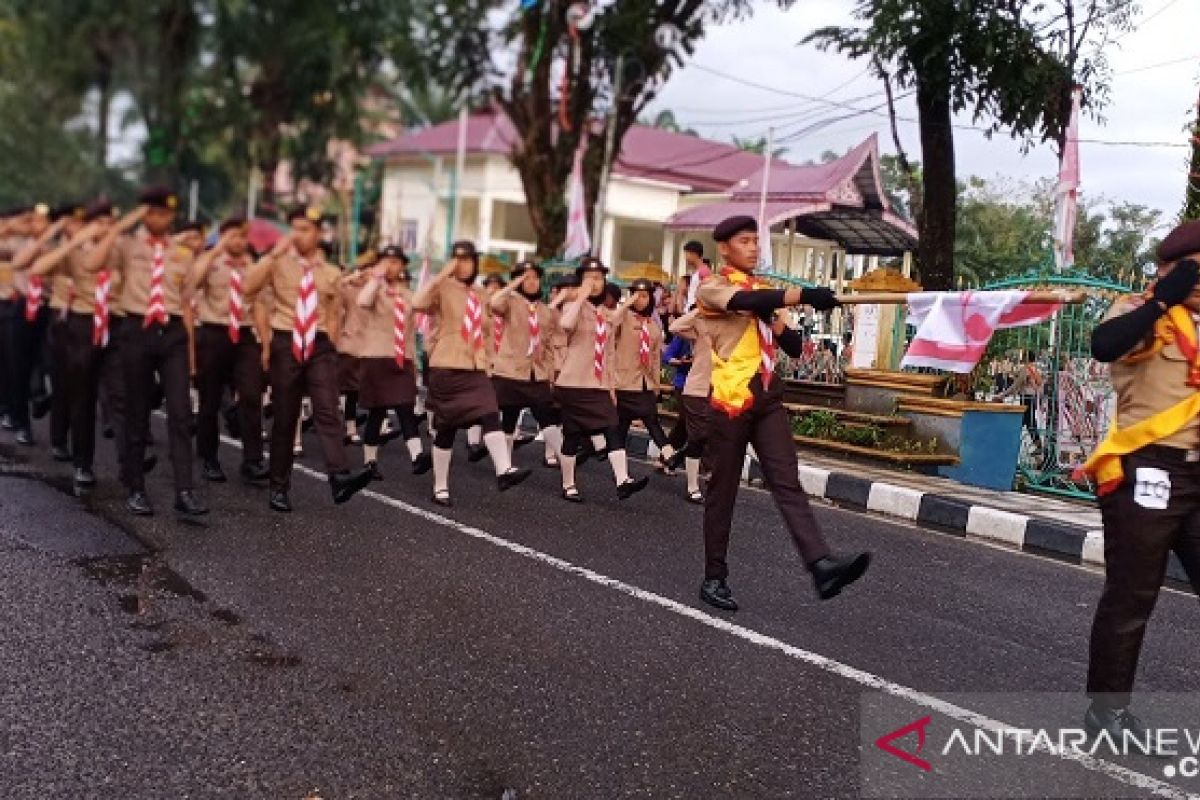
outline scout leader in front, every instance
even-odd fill
[[[1115,423],[1082,470],[1095,479],[1104,528],[1105,584],[1092,625],[1087,690],[1092,703],[1085,716],[1085,729],[1094,734],[1105,731],[1116,740],[1126,731],[1141,738],[1147,728],[1128,710],[1142,642],[1172,550],[1179,558],[1195,591],[1200,595],[1200,530],[1195,521],[1200,510],[1200,343],[1197,335],[1200,307],[1200,220],[1180,225],[1163,240],[1158,250],[1158,276],[1145,296],[1119,299],[1093,333],[1092,352],[1097,361],[1111,362],[1111,376],[1117,399]]]

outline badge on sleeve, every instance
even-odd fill
[[[1171,491],[1170,474],[1163,469],[1144,467],[1138,467],[1136,473],[1134,492],[1134,500],[1141,507],[1154,510],[1164,510],[1168,507]]]

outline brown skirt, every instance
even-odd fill
[[[360,371],[360,358],[343,353],[338,353],[337,377],[339,393],[359,391]]]
[[[553,393],[562,410],[564,433],[588,434],[606,430],[618,425],[617,407],[613,402],[608,390],[599,389],[556,387]]]
[[[554,403],[553,389],[548,381],[526,381],[494,376],[492,380],[498,405],[502,408],[534,408],[550,406]]]
[[[617,403],[618,415],[625,419],[648,419],[657,415],[657,393],[648,390],[638,391],[617,390]]]
[[[712,417],[715,412],[708,397],[694,397],[684,395],[682,399],[682,410],[688,442],[704,443],[709,437]]]
[[[359,389],[359,406],[366,409],[387,408],[415,404],[417,392],[414,364],[410,361],[406,361],[402,369],[393,357],[361,358]]]
[[[439,430],[464,428],[476,424],[482,418],[499,412],[494,389],[486,373],[475,370],[463,370],[431,367],[429,371],[428,404],[434,410],[434,427]]]

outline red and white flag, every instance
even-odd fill
[[[900,367],[928,367],[961,373],[970,373],[983,356],[994,332],[999,329],[1018,327],[1046,321],[1059,309],[1060,303],[1024,303],[1028,291],[985,291],[987,292],[915,293],[908,295],[908,324],[916,326],[917,330]]]
[[[568,183],[566,195],[568,210],[567,232],[563,257],[568,260],[587,255],[591,249],[591,241],[587,221],[582,165],[586,145],[587,137],[583,136],[575,153],[572,171]]]
[[[1076,225],[1080,180],[1079,141],[1079,120],[1081,96],[1081,89],[1077,88],[1072,93],[1072,108],[1061,159],[1059,177],[1055,192],[1056,197],[1055,221],[1053,246],[1057,270],[1061,271],[1074,266],[1074,235]]]

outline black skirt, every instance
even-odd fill
[[[434,411],[434,427],[439,430],[464,428],[476,424],[484,417],[499,413],[496,397],[491,381],[484,372],[475,370],[463,370],[431,367],[429,371],[428,404]]]
[[[617,408],[608,390],[599,389],[556,387],[553,393],[562,410],[564,433],[589,434],[603,431],[616,426],[618,422]]]
[[[657,415],[657,393],[647,390],[635,391],[617,390],[617,407],[619,416],[626,419],[647,419]]]
[[[402,369],[392,357],[360,358],[359,397],[359,406],[366,409],[387,408],[415,404],[417,393],[415,370],[412,361],[406,361]]]
[[[531,409],[553,405],[554,401],[553,390],[548,381],[525,381],[501,377],[493,377],[492,381],[495,391],[498,405],[502,408],[527,408]]]
[[[337,378],[340,393],[359,391],[360,371],[360,358],[343,353],[338,353]]]

